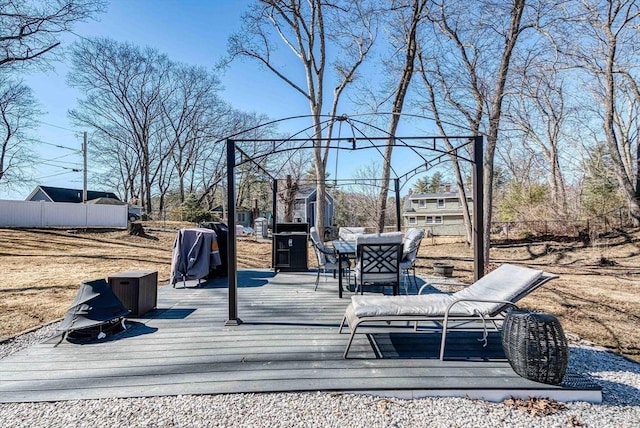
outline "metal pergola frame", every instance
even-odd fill
[[[316,144],[323,143],[323,149],[347,150],[351,151],[374,148],[380,152],[389,142],[390,136],[375,137],[296,138],[288,138],[227,138],[226,143],[227,167],[227,195],[228,237],[227,241],[228,285],[228,318],[224,324],[230,326],[238,325],[242,322],[238,315],[236,232],[235,181],[235,168],[245,163],[251,163],[273,181],[273,222],[275,226],[277,211],[277,179],[255,161],[274,154],[294,150],[313,149]],[[408,148],[421,158],[423,164],[393,178],[396,201],[396,219],[399,230],[401,225],[400,202],[400,189],[416,174],[427,171],[438,164],[456,158],[469,162],[472,166],[472,195],[474,207],[473,222],[474,276],[476,281],[484,275],[483,174],[482,160],[483,156],[484,137],[480,135],[471,136],[443,136],[393,137],[394,148]],[[239,146],[245,143],[258,143],[269,148],[260,153],[249,155]],[[449,149],[438,147],[437,142],[463,139],[464,143]],[[436,153],[436,157],[428,158],[421,154],[422,150]],[[332,122],[350,120],[345,116],[331,118]],[[472,149],[470,157],[466,152],[470,145]],[[242,157],[239,163],[236,158],[239,152]],[[289,147],[284,144],[294,143],[296,147]]]

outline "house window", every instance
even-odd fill
[[[438,199],[437,202],[437,207],[440,208],[445,208],[445,199]]]
[[[240,222],[245,222],[246,220],[246,213],[242,212],[243,213],[237,213],[237,221]]]
[[[426,219],[426,224],[442,224],[443,222],[442,217],[440,216],[427,216]]]
[[[421,208],[426,208],[426,200],[422,199],[420,200],[418,200],[418,207]]]
[[[417,224],[417,222],[416,217],[409,217],[408,219],[408,223],[411,224]]]

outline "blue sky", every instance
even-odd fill
[[[242,14],[250,2],[246,0],[197,1],[163,0],[111,0],[105,13],[99,16],[98,20],[77,24],[73,33],[62,37],[62,47],[67,48],[79,37],[107,37],[121,41],[128,41],[141,46],[150,46],[166,54],[173,60],[213,68],[225,53],[228,36],[240,28]],[[67,117],[68,110],[74,108],[78,95],[77,91],[66,85],[67,65],[63,62],[57,62],[54,69],[46,72],[35,70],[22,78],[32,89],[46,114],[40,118],[42,125],[34,134],[35,138],[42,142],[32,147],[41,160],[33,174],[38,184],[82,188],[82,173],[71,171],[71,168],[82,168],[82,157],[80,151],[82,140],[82,129],[75,129]],[[269,100],[286,98],[289,93],[282,83],[263,71],[254,63],[244,61],[232,64],[230,68],[220,75],[224,88],[222,96],[240,110],[248,111],[267,112],[274,117],[285,114],[286,106],[300,101],[294,97],[286,103],[273,103]],[[0,198],[24,199],[32,189],[19,189],[9,192],[0,189]],[[49,159],[67,169],[53,167],[46,164]],[[90,183],[89,188],[100,187]]]
[[[228,37],[240,28],[242,15],[251,0],[190,0],[111,0],[106,12],[95,21],[77,24],[73,34],[64,35],[62,43],[66,48],[79,37],[107,37],[120,41],[127,41],[142,46],[150,46],[166,54],[173,60],[213,68],[225,53]],[[83,129],[74,129],[66,113],[75,106],[78,93],[65,84],[68,68],[64,62],[57,62],[54,70],[45,72],[39,71],[23,76],[46,113],[41,119],[42,125],[34,135],[40,142],[33,148],[41,159],[33,175],[37,183],[52,186],[82,188],[82,173],[70,171],[74,168],[82,168],[82,157],[80,151]],[[308,104],[305,99],[280,80],[254,62],[243,60],[235,62],[223,73],[219,74],[224,89],[221,95],[237,109],[267,114],[274,119],[309,113]],[[352,172],[359,165],[368,165],[371,161],[360,154],[340,154],[340,169],[348,167]],[[31,188],[8,192],[0,190],[0,199],[23,199],[31,192]],[[300,66],[292,55],[288,56],[283,47],[281,61],[292,70],[297,70]],[[99,184],[91,183],[91,164],[89,170],[89,188],[99,190]],[[57,165],[64,165],[66,169],[46,165],[52,158]],[[330,161],[328,171],[333,175],[335,167]],[[344,178],[349,178],[348,172],[338,172]]]

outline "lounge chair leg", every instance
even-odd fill
[[[403,273],[403,277],[402,281],[404,290],[405,291],[405,295],[408,295],[409,285],[406,283],[409,282],[410,284],[410,279],[409,277],[408,270],[405,270]]]
[[[353,329],[349,339],[349,341],[343,355],[344,360],[345,359],[347,359],[347,355],[350,349],[357,327]]]
[[[445,314],[445,317],[443,323],[442,330],[442,334],[440,351],[440,355],[439,357],[441,361],[444,361],[444,357],[446,340],[448,321],[448,314]]]
[[[319,282],[320,273],[320,269],[318,268],[316,280],[315,282],[315,286],[314,291],[317,291],[318,286]]]
[[[346,321],[347,321],[347,317],[345,316],[342,321],[340,325],[339,332],[340,335],[341,333]]]

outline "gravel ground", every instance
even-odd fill
[[[570,351],[570,371],[586,373],[603,388],[603,404],[595,405],[583,402],[563,403],[546,400],[506,400],[503,404],[462,398],[431,398],[408,400],[384,398],[367,395],[325,393],[249,394],[154,397],[126,399],[83,400],[39,403],[20,403],[0,404],[0,427],[263,427],[513,427],[640,427],[640,364],[588,344],[572,344]],[[51,336],[57,325],[53,324],[0,344],[0,359]]]

